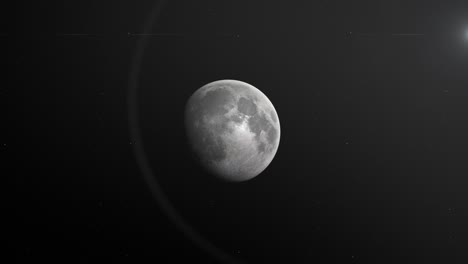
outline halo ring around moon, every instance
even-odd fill
[[[145,24],[143,33],[136,42],[136,48],[132,59],[128,82],[128,92],[127,96],[128,118],[129,133],[132,144],[134,155],[143,178],[150,190],[153,197],[166,215],[177,227],[181,231],[194,243],[222,263],[241,263],[241,261],[235,258],[218,247],[202,236],[188,223],[183,219],[171,203],[168,198],[164,193],[159,183],[156,178],[152,168],[145,153],[143,141],[141,134],[139,121],[138,117],[139,113],[138,108],[138,94],[139,80],[144,52],[148,41],[149,34],[163,9],[166,1],[162,0],[156,2],[151,11],[150,15]]]

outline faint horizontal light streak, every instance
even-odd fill
[[[159,37],[201,37],[199,36],[208,37],[223,37],[234,38],[238,38],[241,36],[238,34],[191,34],[171,33],[132,33],[128,32],[127,35],[130,37],[136,36],[136,37],[140,36]]]

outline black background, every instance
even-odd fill
[[[138,91],[141,129],[147,156],[163,189],[183,218],[205,237],[230,254],[251,263],[466,263],[468,259],[468,121],[468,3],[463,1],[237,1],[167,1],[152,29],[153,36],[148,37],[140,74]],[[17,1],[2,33],[8,82],[1,90],[9,118],[4,123],[8,132],[1,143],[6,156],[5,171],[14,176],[16,190],[13,246],[18,262],[96,263],[119,262],[138,263],[217,262],[178,230],[158,206],[141,175],[132,151],[134,142],[128,131],[127,101],[128,79],[136,46],[142,36],[128,34],[142,33],[155,1],[68,1],[49,4]],[[281,140],[277,155],[268,168],[253,180],[238,184],[225,183],[208,177],[192,161],[185,145],[182,120],[185,102],[194,91],[205,84],[218,79],[238,79],[254,85],[267,95],[277,110],[281,124]]]

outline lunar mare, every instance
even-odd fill
[[[233,80],[221,80],[207,84],[196,91],[188,100],[185,111],[185,122],[186,132],[190,146],[203,167],[216,176],[229,181],[243,181],[248,180],[258,175],[271,163],[278,149],[280,138],[280,124],[275,108],[268,98],[259,90],[253,86],[244,82]]]

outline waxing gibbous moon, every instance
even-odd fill
[[[277,113],[273,105],[264,93],[250,84],[235,80],[219,80],[207,84],[195,91],[187,102],[185,110],[185,124],[187,140],[200,164],[212,174],[224,180],[236,182],[244,181],[254,178],[267,168],[272,161],[278,149],[280,138],[280,125]]]

